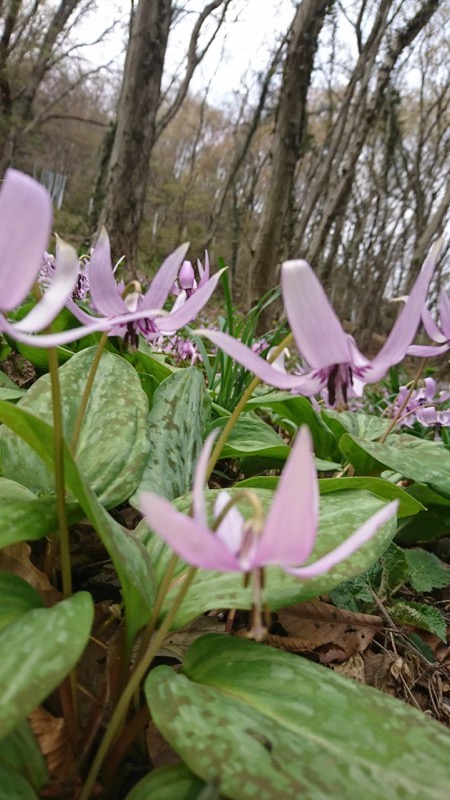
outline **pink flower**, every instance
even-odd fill
[[[178,512],[171,503],[161,496],[147,492],[140,495],[140,506],[150,528],[187,562],[197,567],[228,572],[253,572],[267,565],[277,565],[290,574],[305,579],[324,573],[348,557],[374,536],[378,529],[394,516],[398,505],[397,501],[389,503],[371,517],[345,541],[325,556],[306,566],[300,566],[310,557],[316,540],[318,520],[318,485],[309,430],[303,426],[298,435],[279,482],[271,508],[264,522],[259,513],[246,522],[226,491],[218,494],[214,510],[215,522],[213,529],[208,525],[204,492],[206,470],[212,447],[212,437],[208,438],[200,456],[195,475],[193,490],[193,518]],[[260,501],[254,494],[253,504],[257,507]]]
[[[326,389],[330,404],[345,405],[350,394],[362,395],[364,384],[377,382],[384,376],[389,367],[401,361],[413,340],[419,325],[428,289],[436,265],[437,251],[435,247],[426,260],[411,292],[381,351],[370,361],[359,351],[353,338],[345,332],[328,299],[320,282],[309,264],[302,260],[283,262],[281,279],[283,299],[286,312],[300,355],[309,366],[309,371],[301,375],[290,375],[276,369],[240,342],[225,333],[206,330],[197,331],[215,344],[266,383],[280,389],[293,390],[304,395],[314,395]]]

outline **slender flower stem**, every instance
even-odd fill
[[[163,579],[159,588],[150,619],[145,629],[133,670],[137,669],[141,660],[144,656],[149,645],[165,598],[170,586],[171,581],[178,561],[178,557],[174,552],[170,559]]]
[[[61,398],[58,370],[58,356],[55,348],[48,348],[48,360],[51,383],[54,435],[54,462],[55,484],[59,530],[58,536],[60,552],[63,595],[69,598],[73,593],[69,543],[69,533],[65,495],[64,461],[63,452],[63,424]]]
[[[379,440],[380,443],[384,443],[389,435],[395,427],[408,403],[424,370],[428,360],[427,358],[423,359],[415,376],[411,383],[410,388],[403,402],[389,425]]]
[[[232,413],[228,419],[215,445],[209,461],[206,476],[206,481],[210,477],[215,465],[219,458],[223,448],[241,412],[251,397],[255,388],[262,382],[261,379],[255,376],[243,394]],[[276,348],[269,358],[267,359],[270,364],[274,361],[291,341],[293,337],[292,333],[289,333]]]
[[[164,639],[170,630],[173,620],[185,597],[196,572],[196,567],[191,567],[188,572],[180,590],[165,618],[161,626],[154,636],[145,655],[133,673],[118,702],[93,762],[82,791],[78,800],[88,800],[100,769],[109,749],[115,738],[125,717],[130,702],[134,694],[148,670]]]
[[[61,398],[58,370],[58,357],[56,348],[50,348],[47,352],[48,363],[51,380],[54,436],[54,469],[58,524],[58,537],[60,556],[63,594],[66,598],[73,594],[69,536],[69,530],[65,495],[63,422]],[[69,736],[74,747],[78,737],[77,704],[76,686],[77,682],[76,668],[74,668],[60,687],[60,694],[65,722]],[[55,552],[55,544],[52,549],[52,556]]]
[[[98,345],[96,353],[92,362],[85,388],[76,419],[72,436],[71,445],[71,451],[75,454],[77,447],[80,433],[91,392],[95,377],[101,357],[109,335],[109,331],[105,331],[102,336]]]

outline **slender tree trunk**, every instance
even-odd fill
[[[268,185],[261,224],[255,241],[248,285],[248,304],[253,305],[276,283],[277,264],[282,256],[293,197],[293,187],[296,167],[301,151],[306,119],[306,102],[319,36],[327,12],[331,6],[333,0],[303,0],[298,6],[294,19],[283,71],[282,83],[275,127],[271,177]]]
[[[118,258],[125,253],[127,266],[133,266],[136,258],[138,233],[143,214],[148,178],[150,156],[155,139],[155,120],[160,98],[161,83],[172,12],[172,0],[140,0],[134,18],[126,59],[121,95],[119,103],[117,126],[108,171],[104,206],[100,218],[100,224],[106,225],[111,241],[113,257]]]

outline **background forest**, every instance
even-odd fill
[[[337,310],[360,337],[368,328],[383,333],[396,315],[399,306],[387,301],[407,293],[434,235],[445,230],[449,215],[450,85],[450,4],[447,0],[261,1],[260,7],[269,28],[279,13],[291,12],[291,23],[281,35],[274,33],[270,52],[258,56],[259,64],[248,63],[238,92],[214,92],[214,80],[225,84],[227,38],[235,36],[247,4],[239,0],[176,3],[165,0],[120,4],[112,26],[102,20],[105,4],[91,0],[12,0],[0,3],[0,170],[11,164],[36,176],[51,189],[57,204],[56,229],[80,248],[88,248],[100,224],[106,223],[116,260],[125,255],[128,272],[149,275],[173,247],[189,239],[191,258],[202,257],[207,247],[213,266],[221,256],[231,269],[235,299],[248,308],[278,282],[278,265],[283,258],[305,257],[312,263]],[[112,34],[126,46],[125,67],[108,59],[106,43]],[[208,57],[203,91],[190,89],[195,74]],[[439,271],[434,295],[445,285],[446,275]]]

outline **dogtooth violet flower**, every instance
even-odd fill
[[[169,313],[161,311],[174,284],[189,245],[185,244],[176,249],[164,262],[153,279],[147,291],[143,293],[138,281],[133,281],[124,289],[123,285],[116,282],[111,259],[109,238],[104,228],[91,256],[89,271],[90,293],[93,307],[105,320],[109,320],[109,330],[111,335],[122,335],[131,345],[136,345],[139,333],[151,341],[159,336],[172,334],[193,320],[209,299],[215,288],[223,269],[208,279],[177,308],[173,307]],[[69,299],[67,306],[78,320],[87,326],[94,318]],[[154,309],[161,309],[156,314]],[[128,313],[129,319],[123,318]]]
[[[435,321],[426,307],[423,308],[422,317],[422,322],[427,333],[430,338],[437,345],[413,345],[407,349],[408,355],[423,357],[432,357],[447,353],[450,349],[450,299],[445,291],[441,291],[439,298],[439,326]]]
[[[111,319],[89,319],[89,325],[59,333],[38,335],[36,333],[48,327],[59,312],[67,303],[77,284],[79,276],[79,262],[75,249],[58,238],[53,279],[43,297],[22,320],[13,323],[5,316],[23,302],[38,279],[52,224],[52,209],[50,195],[44,187],[23,173],[9,169],[0,188],[0,331],[23,343],[41,347],[52,347],[68,343],[96,331],[108,330],[111,326]],[[114,322],[127,324],[143,316],[164,314],[160,308],[132,313],[120,314],[120,308]]]
[[[184,304],[189,297],[208,282],[210,273],[210,269],[208,252],[205,250],[205,267],[198,258],[197,265],[199,280],[197,281],[195,277],[195,272],[191,261],[185,260],[181,267],[177,278],[170,292],[178,297],[172,309],[174,311]]]
[[[50,195],[43,186],[28,176],[10,168],[0,188],[0,330],[19,340],[26,338],[29,331],[39,331],[48,326],[64,306],[68,295],[73,291],[78,279],[78,260],[75,250],[61,240],[57,239],[56,256],[54,263],[54,277],[51,285],[45,295],[21,321],[12,324],[5,315],[20,305],[26,298],[37,280],[46,246],[50,235],[52,220],[52,208]]]
[[[359,351],[353,338],[344,331],[338,318],[328,299],[320,282],[309,264],[303,260],[284,261],[281,271],[281,283],[284,306],[299,353],[309,367],[309,371],[298,375],[290,375],[278,370],[254,353],[241,342],[222,332],[203,330],[195,332],[207,338],[266,383],[280,389],[294,390],[303,395],[314,395],[326,388],[330,405],[344,406],[350,394],[362,395],[364,384],[379,381],[391,366],[402,360],[415,335],[420,322],[429,284],[434,272],[438,250],[434,248],[423,264],[419,275],[404,306],[380,352],[370,361]]]
[[[318,485],[309,430],[305,425],[300,430],[279,481],[269,513],[264,521],[261,509],[251,520],[245,520],[226,491],[219,492],[214,509],[215,521],[212,528],[208,525],[204,492],[207,468],[214,436],[208,437],[199,458],[193,482],[193,518],[181,513],[165,498],[150,492],[141,492],[139,503],[150,529],[164,540],[183,560],[197,567],[220,571],[249,573],[269,565],[277,565],[290,574],[302,579],[310,578],[325,572],[348,557],[374,536],[378,529],[394,516],[398,505],[397,500],[389,503],[367,520],[344,542],[326,555],[305,566],[300,566],[310,557],[315,544],[318,522]],[[256,493],[243,490],[239,495],[253,495],[252,505],[260,505]]]

